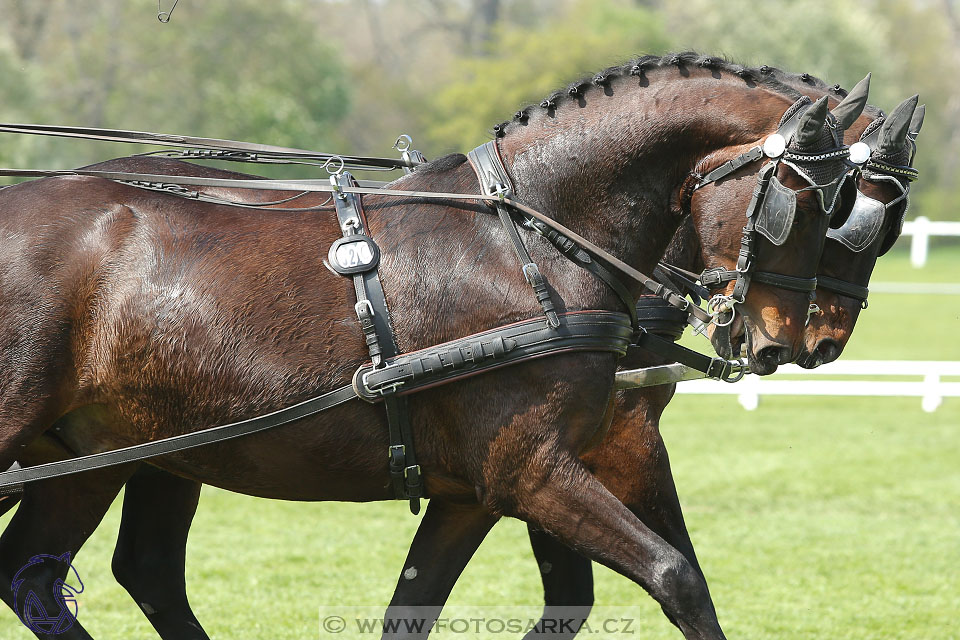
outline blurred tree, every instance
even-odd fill
[[[50,3],[42,20],[27,8],[39,3],[6,1],[14,18],[0,26],[16,55],[17,72],[4,75],[4,82],[34,86],[28,120],[113,128],[126,128],[263,141],[281,145],[312,148],[329,147],[334,127],[349,110],[349,79],[335,45],[318,38],[311,24],[301,18],[307,0],[264,3],[253,0],[215,0],[202,3],[180,3],[170,24],[160,24],[151,8],[139,3]],[[55,146],[58,164],[73,165],[105,156],[89,157],[90,146],[36,142],[36,154],[48,154]],[[1,106],[4,120],[12,118],[10,106]],[[113,155],[129,153],[131,149],[113,147]]]
[[[425,112],[429,119],[424,127],[429,140],[437,152],[468,149],[489,138],[490,127],[496,122],[508,119],[521,106],[541,99],[550,92],[583,75],[626,59],[636,51],[663,51],[668,45],[662,18],[649,10],[610,0],[581,0],[559,9],[535,27],[522,27],[503,20],[489,41],[486,55],[479,57],[460,56],[452,62],[446,74],[449,79],[433,98]]]
[[[874,71],[872,102],[887,110],[917,91],[928,107],[917,163],[923,175],[913,190],[913,214],[960,219],[956,206],[960,190],[960,59],[957,0],[835,0],[827,7],[817,0],[729,0],[720,4],[707,0],[278,0],[184,0],[167,26],[156,21],[155,5],[87,0],[0,0],[0,91],[0,119],[125,127],[252,140],[360,154],[387,154],[398,133],[409,133],[429,157],[469,148],[488,138],[491,126],[574,79],[639,54],[693,49],[751,64],[770,64],[850,87],[868,71]],[[131,151],[126,148],[0,136],[2,164],[71,166]]]

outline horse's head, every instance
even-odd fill
[[[831,218],[845,218],[852,203],[850,173],[841,131],[858,117],[866,102],[867,87],[851,92],[831,114],[825,97],[815,102],[804,96],[786,111],[774,131],[768,131],[763,139],[710,156],[697,170],[700,176],[689,199],[690,212],[700,233],[705,264],[704,283],[715,291],[711,306],[718,315],[718,324],[711,329],[711,340],[718,353],[727,358],[735,356],[745,340],[751,370],[762,375],[772,373],[778,365],[794,360],[801,350],[823,242]],[[746,201],[745,226],[724,224],[731,207],[743,209]]]
[[[851,146],[851,160],[864,165],[857,179],[856,200],[848,216],[829,228],[818,275],[817,304],[819,311],[812,314],[806,332],[804,349],[798,361],[801,366],[812,368],[838,358],[849,339],[861,309],[866,307],[867,286],[877,258],[888,250],[899,236],[908,204],[909,181],[915,179],[917,173],[911,168],[915,146],[914,141],[922,125],[924,110],[916,107],[918,101],[916,95],[900,104],[889,116],[869,120],[860,137],[861,145]]]

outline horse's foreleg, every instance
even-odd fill
[[[161,638],[172,640],[207,640],[207,636],[190,608],[185,591],[185,553],[188,532],[198,504],[201,484],[144,465],[126,482],[120,530],[112,562],[113,573],[119,583],[123,586],[145,614]]]
[[[555,449],[530,458],[521,472],[524,481],[489,485],[487,498],[492,504],[501,505],[506,511],[551,534],[564,544],[588,558],[607,566],[637,582],[655,598],[668,616],[688,638],[723,638],[705,582],[697,569],[678,551],[653,532],[586,470],[580,461],[565,451]]]
[[[433,623],[439,614],[456,581],[486,535],[499,518],[477,504],[457,504],[432,498],[409,550],[402,573],[385,617],[384,640],[426,638]]]
[[[631,456],[620,456],[631,461],[629,465],[614,465],[612,451],[601,448],[592,457],[598,461],[595,474],[648,528],[681,553],[699,574],[703,575],[687,530],[663,443],[658,433],[651,452],[627,446]],[[551,628],[561,629],[560,620],[573,620],[577,629],[587,617],[594,602],[592,562],[570,549],[552,536],[531,526],[529,535],[544,587],[544,614],[536,629],[541,635],[528,634],[530,638],[543,637],[544,630]],[[556,634],[550,637],[574,637],[569,634]]]
[[[83,578],[83,567],[75,562],[77,552],[97,526],[134,467],[126,465],[27,484],[24,489],[22,502],[0,538],[0,597],[37,636],[44,638],[56,637],[65,640],[90,639],[89,635],[59,597],[58,580],[79,591]]]

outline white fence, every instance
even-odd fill
[[[923,267],[926,263],[930,236],[960,236],[960,222],[940,221],[932,221],[924,216],[919,216],[915,219],[904,223],[902,236],[911,236],[910,258],[912,265],[917,268]]]
[[[734,384],[713,380],[696,380],[677,383],[677,393],[737,395],[740,403],[747,410],[756,409],[761,395],[862,396],[905,396],[922,398],[921,405],[924,411],[933,412],[940,406],[944,397],[960,397],[960,382],[943,382],[942,377],[960,377],[960,361],[844,361],[840,360],[809,370],[793,365],[781,366],[775,374],[763,377],[749,375],[739,382]],[[863,380],[849,379],[855,376],[892,376],[921,378],[917,380]],[[802,377],[801,379],[784,379],[784,375]]]

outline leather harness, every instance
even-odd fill
[[[714,317],[686,299],[681,293],[637,271],[558,222],[512,199],[514,190],[494,140],[468,154],[481,186],[481,194],[452,194],[395,190],[361,186],[343,167],[409,168],[423,157],[404,148],[402,161],[348,157],[246,143],[133,132],[25,125],[0,125],[0,130],[139,142],[185,147],[179,156],[238,160],[244,162],[307,162],[327,167],[338,164],[328,186],[307,181],[236,180],[92,171],[40,171],[0,170],[0,175],[90,175],[202,200],[203,194],[186,191],[182,185],[332,192],[342,236],[331,246],[328,259],[335,271],[353,280],[357,299],[355,309],[371,360],[356,371],[351,384],[266,415],[106,452],[0,473],[0,487],[150,458],[255,433],[302,419],[357,398],[385,404],[389,428],[388,467],[395,497],[408,500],[412,512],[417,514],[423,491],[422,473],[416,460],[407,404],[407,395],[501,367],[555,354],[579,351],[608,352],[622,357],[632,344],[720,379],[736,381],[746,373],[743,364],[700,354],[652,333],[667,328],[668,337],[679,332],[663,319],[666,304],[693,326],[702,327]],[[360,197],[364,193],[440,199],[480,200],[493,205],[521,263],[521,271],[542,308],[543,317],[531,319],[406,354],[398,353],[386,301],[378,276],[379,250],[368,231]],[[531,259],[518,232],[515,211],[526,215],[521,222],[550,241],[563,255],[610,286],[624,304],[626,313],[606,311],[556,312],[546,280]],[[619,271],[644,285],[658,302],[641,305],[652,330],[647,332],[637,316],[637,302],[613,271]],[[712,182],[756,158],[754,150],[703,178]]]

